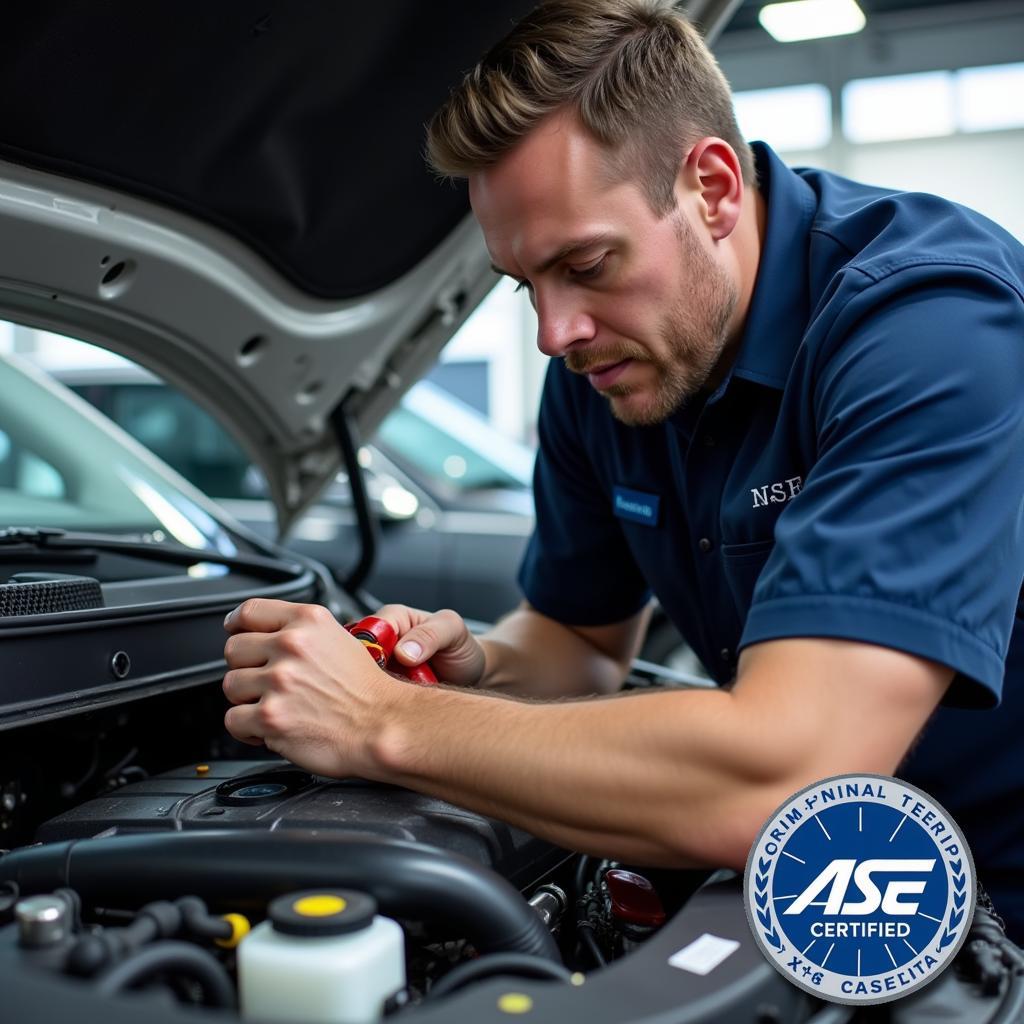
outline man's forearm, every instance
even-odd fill
[[[614,693],[620,689],[627,667],[598,648],[576,632],[528,608],[520,608],[506,616],[479,640],[485,651],[485,672],[479,688],[497,692],[547,700],[563,697],[575,697]]]
[[[752,841],[770,813],[795,791],[816,780],[848,772],[892,773],[942,698],[954,673],[949,667],[892,649],[833,639],[791,638],[754,645],[742,653],[736,685],[730,691],[672,690],[577,701],[530,703],[448,688],[425,690],[396,682],[368,712],[370,716],[361,732],[370,777],[406,786],[510,822],[563,846],[639,864],[665,865],[712,864],[741,868]]]
[[[662,691],[575,701],[527,702],[461,688],[415,686],[383,673],[324,607],[253,598],[228,615],[224,691],[231,704],[224,723],[236,739],[260,743],[308,771],[340,778],[353,776],[403,785],[508,821],[561,845],[637,863],[742,865],[752,840],[770,812],[795,791],[814,780],[852,771],[891,774],[940,701],[954,674],[950,667],[892,649],[825,638],[788,638],[751,645],[741,656],[736,684],[730,691]],[[644,621],[639,614],[626,622],[586,630],[597,651],[628,653]]]
[[[773,805],[753,769],[752,730],[742,723],[731,693],[673,691],[579,702],[542,704],[496,699],[486,694],[445,689],[425,691],[402,687],[373,746],[380,779],[428,793],[519,826],[563,846],[641,864],[677,866],[712,864],[740,865],[750,841],[746,833]]]

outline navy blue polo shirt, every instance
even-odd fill
[[[969,835],[982,881],[1024,938],[1024,630],[1013,630],[1024,565],[1024,249],[1009,234],[976,213],[933,196],[872,188],[817,169],[789,169],[763,144],[755,144],[759,186],[767,201],[767,226],[755,289],[736,360],[718,390],[654,427],[627,427],[612,418],[606,399],[557,360],[548,369],[541,408],[535,485],[537,524],[519,575],[525,598],[541,612],[570,625],[601,625],[627,619],[653,594],[719,683],[733,677],[738,652],[748,644],[784,637],[842,637],[906,651],[951,666],[957,673],[944,701],[899,773],[944,804]]]

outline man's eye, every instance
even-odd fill
[[[588,266],[580,268],[574,268],[570,267],[570,272],[572,277],[578,280],[591,280],[599,276],[604,268],[606,257],[602,256],[599,260]]]

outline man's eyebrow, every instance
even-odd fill
[[[611,236],[606,232],[602,232],[568,242],[541,263],[535,273],[543,273],[550,269],[558,263],[570,256],[608,241]],[[491,262],[491,269],[497,274],[517,278],[515,275]]]

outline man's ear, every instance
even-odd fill
[[[687,154],[680,169],[680,176],[688,193],[697,199],[698,212],[713,240],[720,241],[729,236],[739,221],[743,202],[744,184],[739,158],[730,145],[721,138],[707,137],[698,141]]]

